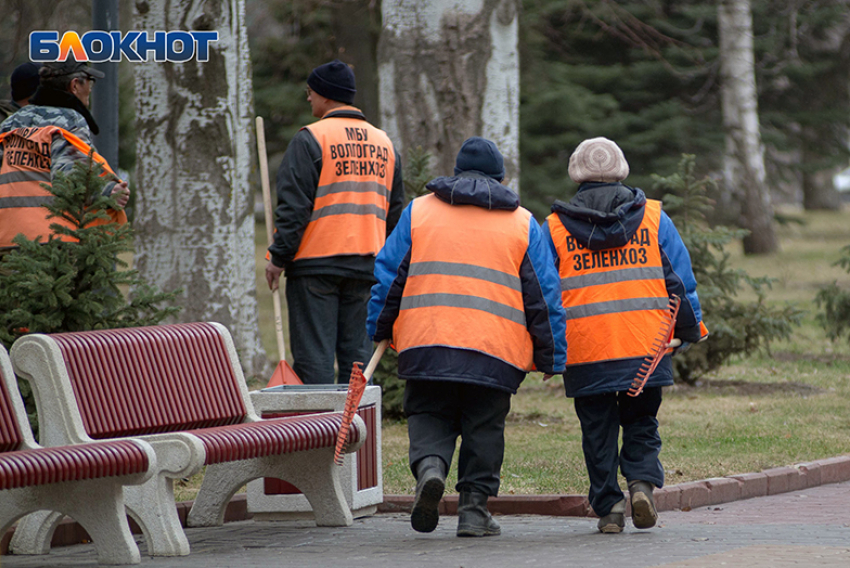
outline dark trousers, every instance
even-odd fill
[[[293,356],[293,370],[305,384],[333,384],[335,357],[339,371],[339,383],[347,384],[354,361],[368,362],[371,352],[371,344],[366,333],[367,304],[369,299],[372,281],[328,275],[314,275],[286,278],[286,290],[291,348]]]
[[[661,449],[661,440],[658,430],[657,414],[662,400],[662,387],[645,388],[638,397],[632,397],[623,392],[575,398],[575,408],[582,428],[582,447],[590,480],[589,501],[597,515],[601,517],[607,515],[615,504],[625,497],[618,484],[618,466],[627,481],[647,481],[658,487],[663,486],[664,472],[658,457]],[[622,447],[618,453],[618,439],[622,427]]]
[[[417,463],[427,456],[438,456],[450,467],[457,439],[461,437],[457,472],[458,481],[456,491],[475,491],[496,497],[500,484],[500,472],[504,455],[504,437],[505,419],[510,409],[510,393],[487,387],[449,381],[407,380],[404,395],[404,410],[408,419],[409,449],[409,462],[414,475]]]

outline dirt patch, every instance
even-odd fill
[[[773,352],[773,359],[779,362],[791,362],[804,361],[813,362],[831,365],[837,362],[850,362],[850,355],[842,354],[822,354],[818,355],[812,354],[804,354],[789,352]]]
[[[523,412],[511,411],[506,418],[506,422],[510,423],[527,424],[536,424],[544,427],[548,425],[561,424],[566,422],[565,417],[556,415],[537,412]]]
[[[745,396],[780,394],[803,396],[812,396],[825,393],[825,389],[801,383],[793,382],[762,383],[737,380],[718,380],[702,379],[694,385],[677,384],[675,388],[682,393],[692,392],[696,394],[703,392],[713,392],[719,394]]]

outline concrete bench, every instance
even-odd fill
[[[144,533],[150,555],[172,556],[189,554],[189,543],[182,529],[173,494],[173,480],[193,475],[206,466],[203,482],[187,519],[187,526],[213,526],[222,525],[226,506],[234,494],[249,481],[263,477],[282,478],[299,488],[309,500],[319,526],[347,526],[353,521],[341,487],[338,466],[333,464],[334,447],[343,414],[336,412],[263,420],[254,411],[232,339],[226,328],[218,323],[190,323],[46,335],[32,334],[17,340],[11,352],[15,372],[32,383],[45,445],[59,445],[101,439],[139,438],[152,444],[159,466],[153,477],[143,485],[124,489],[125,506]],[[42,551],[60,520],[58,515],[29,516],[24,522],[40,525],[26,543],[13,537],[11,550]],[[366,438],[365,423],[355,416],[346,451],[355,452]]]
[[[20,518],[27,514],[42,510],[57,511],[72,517],[82,525],[93,539],[100,564],[132,564],[140,562],[140,553],[129,527],[123,503],[123,489],[125,485],[142,483],[150,478],[157,461],[153,448],[145,442],[129,439],[45,448],[35,443],[18,389],[9,356],[4,347],[0,345],[0,537]],[[16,533],[26,530],[19,526]]]

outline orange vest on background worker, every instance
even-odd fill
[[[44,185],[51,186],[51,145],[54,135],[63,136],[71,145],[88,157],[92,149],[77,136],[57,126],[21,128],[0,134],[0,143],[3,147],[3,158],[0,170],[0,248],[16,246],[12,239],[22,232],[29,241],[40,235],[44,243],[52,233],[50,225],[56,223],[71,228],[71,224],[60,217],[48,218],[48,211],[42,206],[51,202],[54,197]],[[111,221],[124,224],[128,221],[124,210],[109,210]],[[116,175],[101,155],[94,153],[92,158],[103,167],[103,175]],[[66,236],[56,236],[64,240],[73,240]],[[109,222],[101,220],[94,224]]]
[[[526,323],[520,277],[520,267],[527,249],[530,212],[522,208],[511,211],[491,211],[471,205],[459,206],[445,203],[432,194],[417,199],[412,203],[410,229],[412,243],[410,265],[398,315],[393,328],[395,347],[400,354],[409,349],[438,344],[443,346],[473,350],[495,357],[524,372],[533,368],[533,347]],[[446,240],[445,235],[451,233],[452,239]]]
[[[375,256],[383,246],[386,236],[386,221],[389,208],[396,158],[392,143],[384,132],[363,120],[343,117],[325,118],[305,127],[315,138],[322,150],[322,167],[311,218],[306,228],[294,260],[345,255]],[[337,107],[332,112],[356,110],[352,107]]]
[[[549,230],[560,260],[559,271],[561,279],[562,301],[567,313],[567,342],[568,346],[567,367],[590,363],[645,357],[652,351],[652,346],[667,313],[668,297],[659,243],[661,202],[647,199],[642,223],[629,243],[619,248],[591,251],[572,236],[554,213],[547,218]]]

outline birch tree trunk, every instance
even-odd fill
[[[378,50],[381,123],[403,157],[409,149],[419,146],[432,154],[431,166],[435,175],[452,175],[457,151],[465,139],[476,134],[496,142],[505,159],[506,183],[518,191],[519,183],[519,71],[518,28],[520,0],[382,0],[383,28]]]
[[[244,0],[187,0],[168,2],[136,0],[134,30],[218,30],[219,40],[210,44],[209,62],[135,63],[136,79],[137,177],[134,229],[136,234],[135,266],[146,280],[164,290],[182,289],[180,321],[219,321],[231,331],[247,376],[267,372],[269,364],[259,338],[254,243],[254,193],[248,180],[255,163],[252,86]]]
[[[751,233],[743,239],[744,252],[750,254],[763,254],[778,250],[778,242],[773,224],[774,211],[769,190],[767,186],[763,146],[760,133],[754,63],[751,7],[749,0],[721,0],[718,5],[718,22],[720,41],[721,75],[721,89],[726,146],[724,161],[724,179],[727,192],[738,193],[743,196],[741,225]]]

